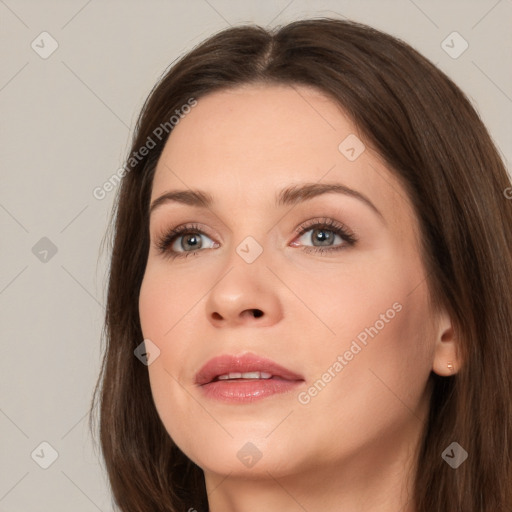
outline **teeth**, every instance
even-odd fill
[[[270,379],[272,376],[272,374],[265,372],[248,372],[244,373],[236,372],[231,372],[231,373],[218,376],[218,380],[241,379],[239,378],[248,379]]]

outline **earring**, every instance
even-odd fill
[[[451,373],[452,371],[453,373],[454,367],[453,365],[450,361],[449,363],[448,361],[447,366]]]

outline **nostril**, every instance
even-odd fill
[[[241,314],[244,316],[253,316],[254,318],[258,318],[264,315],[263,311],[262,311],[258,309],[247,309]],[[213,312],[211,317],[215,320],[222,320],[223,316],[217,312]]]

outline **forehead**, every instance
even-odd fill
[[[198,103],[176,125],[168,139],[158,163],[154,178],[151,200],[172,189],[197,188],[207,191],[220,200],[238,201],[241,206],[269,205],[275,196],[275,191],[294,183],[306,182],[336,181],[367,195],[392,222],[404,221],[404,216],[412,216],[412,209],[405,191],[378,155],[365,143],[356,126],[336,102],[315,88],[303,86],[255,84],[214,92],[198,99]],[[357,159],[352,157],[362,150]]]
[[[197,173],[204,179],[230,175],[234,178],[244,173],[262,179],[272,175],[280,168],[287,168],[287,173],[301,174],[310,167],[318,167],[329,160],[331,168],[339,154],[338,146],[345,134],[353,133],[355,129],[335,104],[321,93],[311,88],[285,86],[245,85],[234,89],[215,92],[199,99],[196,107],[175,127],[168,140],[159,163],[187,164],[187,174],[191,177]],[[295,165],[301,161],[300,169]],[[312,176],[316,174],[312,168]]]

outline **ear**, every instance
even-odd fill
[[[439,314],[437,328],[435,332],[435,339],[433,365],[432,370],[437,374],[441,376],[450,376],[459,372],[462,365],[460,345],[460,340],[457,339],[450,317],[444,309],[443,312]]]

